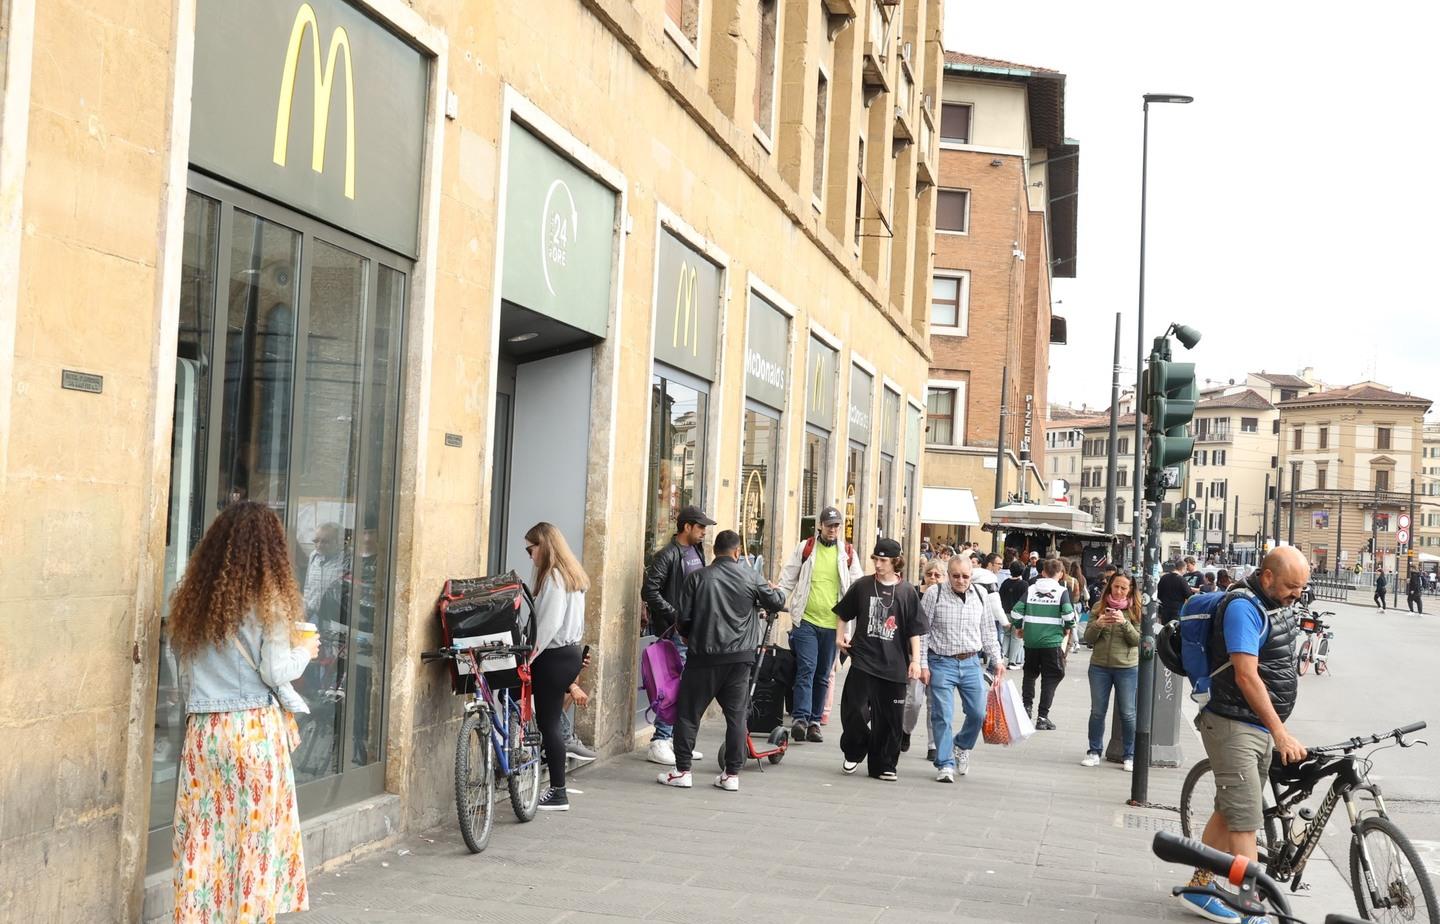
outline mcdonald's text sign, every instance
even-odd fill
[[[190,146],[192,165],[411,257],[417,250],[420,184],[429,69],[426,57],[344,0],[198,0]]]

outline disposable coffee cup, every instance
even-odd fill
[[[298,645],[307,643],[311,638],[318,637],[318,628],[315,624],[307,622],[295,622],[293,630],[294,643]]]

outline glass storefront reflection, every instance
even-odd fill
[[[748,408],[745,412],[742,448],[741,485],[741,527],[743,560],[764,577],[770,578],[775,560],[775,525],[773,516],[779,451],[780,424],[777,418]]]
[[[673,535],[680,508],[691,504],[703,504],[702,493],[708,394],[657,374],[652,385],[650,468],[645,541],[646,561]]]

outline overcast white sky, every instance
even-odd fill
[[[1143,92],[1192,94],[1194,104],[1151,107],[1146,332],[1152,339],[1172,320],[1200,328],[1204,341],[1181,359],[1196,361],[1199,379],[1227,380],[1250,371],[1294,372],[1309,365],[1330,385],[1369,379],[1440,401],[1440,316],[1428,277],[1436,249],[1435,111],[1434,38],[1440,31],[1440,4],[1381,2],[1338,4],[1084,2],[969,3],[947,0],[944,41],[947,49],[1051,68],[1066,73],[1066,133],[1081,142],[1078,278],[1055,281],[1056,312],[1069,319],[1069,345],[1051,348],[1050,400],[1108,406],[1115,311],[1122,311],[1122,380],[1134,381]]]

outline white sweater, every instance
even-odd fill
[[[543,586],[538,588],[535,599],[535,615],[536,625],[535,648],[536,653],[579,643],[584,635],[585,591],[566,591],[558,573],[552,571]]]

